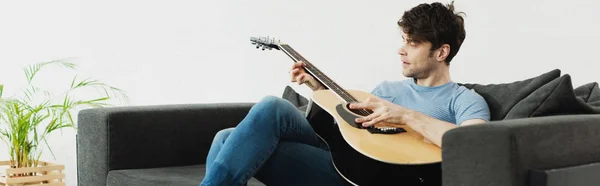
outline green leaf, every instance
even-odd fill
[[[72,81],[70,86],[71,88],[72,89],[74,85],[75,81],[77,77],[77,75],[75,75]]]
[[[70,112],[67,112],[67,113],[69,120],[68,126],[70,127],[74,127],[75,125],[74,126],[75,123]]]
[[[44,67],[48,65],[57,64],[64,67],[72,69],[76,69],[76,65],[68,61],[72,58],[65,58],[67,59],[62,59],[45,62],[34,64],[24,68],[24,70],[27,80],[28,83],[31,83],[37,73]]]
[[[53,158],[56,158],[53,152],[46,139],[44,138],[43,140],[46,145],[46,146],[49,150],[50,151]],[[41,157],[41,152],[40,155]],[[39,160],[39,157],[38,158]]]
[[[75,105],[73,106],[82,105],[86,105],[94,107],[100,107],[110,105],[102,102],[103,101],[109,100],[109,97],[101,97],[103,98],[91,99],[93,100],[79,101],[75,102]]]
[[[36,97],[34,96],[38,94],[37,93],[41,92],[48,97],[52,96],[51,95],[49,91],[43,90],[40,88],[30,84],[25,90],[24,92],[26,100],[27,101],[32,101],[33,97]]]
[[[87,78],[85,79],[80,82],[74,87],[72,87],[73,89],[89,86],[103,86],[106,84],[99,82],[101,81],[95,80],[90,80],[90,78]]]
[[[9,132],[6,131],[6,129],[0,129],[0,135],[1,133],[0,137],[2,138],[6,138],[3,140],[6,141],[11,138]]]
[[[2,97],[3,89],[4,85],[2,84],[0,84],[0,100]]]

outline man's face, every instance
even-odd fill
[[[403,74],[405,77],[416,78],[424,78],[428,77],[430,72],[438,66],[435,56],[437,51],[430,52],[431,44],[430,42],[421,42],[419,43],[412,40],[407,34],[403,34],[403,44],[397,53],[401,56],[401,60],[403,63]]]

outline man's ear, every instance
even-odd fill
[[[439,52],[437,56],[436,55],[437,61],[445,61],[448,56],[450,52],[450,46],[448,44],[443,44],[439,49],[438,48]]]

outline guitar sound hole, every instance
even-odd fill
[[[357,115],[364,116],[366,116],[372,112],[367,111],[369,110],[361,109],[350,109],[350,105],[349,107],[350,104],[348,104],[350,103],[346,104],[346,108],[353,113]]]

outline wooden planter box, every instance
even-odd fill
[[[0,186],[65,186],[64,180],[65,176],[63,172],[64,168],[64,165],[55,164],[39,161],[38,167],[16,168],[10,168],[10,161],[0,161]],[[26,176],[25,177],[25,173],[31,174]]]

